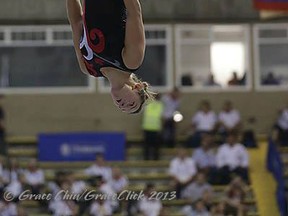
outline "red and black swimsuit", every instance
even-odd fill
[[[137,71],[126,67],[123,61],[122,54],[122,50],[124,46],[126,19],[127,18],[126,9],[123,0],[85,0],[84,3],[83,26],[83,32],[80,44],[81,52],[85,60],[85,64],[89,73],[93,76],[98,77],[104,76],[99,70],[104,67],[113,67],[125,71],[132,72]]]

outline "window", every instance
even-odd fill
[[[249,28],[244,25],[178,25],[176,28],[176,72],[178,85],[182,87],[182,89],[190,91],[197,90],[203,91],[210,90],[214,91],[227,89],[246,90],[251,88],[250,77],[249,46]]]
[[[52,92],[71,92],[75,93],[80,92],[88,92],[94,89],[93,81],[81,72],[79,68],[74,49],[72,45],[72,34],[69,26],[39,26],[35,27],[29,26],[15,26],[11,27],[0,27],[0,36],[2,32],[3,37],[0,37],[0,92],[4,93],[17,92],[15,93]]]
[[[140,79],[146,81],[156,90],[160,91],[164,91],[172,86],[172,71],[173,67],[172,50],[172,38],[171,40],[172,32],[170,25],[149,25],[145,26],[146,46],[145,56],[143,63],[139,70],[135,73]],[[109,85],[108,81],[104,78],[100,78],[99,81],[100,91],[105,92],[109,91]]]
[[[263,24],[255,25],[254,30],[254,46],[256,78],[255,81],[256,81],[255,85],[258,90],[287,90],[288,86],[288,61],[287,63],[288,55],[288,24]]]

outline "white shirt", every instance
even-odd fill
[[[105,202],[101,205],[97,202],[95,202],[91,205],[90,210],[90,215],[95,216],[108,216],[112,215],[112,208],[109,203],[110,202],[104,201]]]
[[[149,200],[145,198],[143,199],[141,199],[138,204],[138,207],[141,213],[145,216],[158,216],[160,214],[162,207],[162,202],[161,204],[160,200],[156,200],[152,199],[153,200]]]
[[[117,193],[122,191],[128,184],[129,183],[127,178],[126,176],[122,176],[118,179],[114,179],[113,177],[109,183],[114,191]]]
[[[279,118],[278,119],[277,123],[280,128],[284,130],[288,130],[288,109],[284,109],[281,114]]]
[[[216,157],[216,161],[217,167],[221,168],[222,167],[227,165],[230,169],[234,169],[237,167],[243,167],[247,168],[249,164],[249,157],[246,148],[241,144],[238,143],[231,146],[228,144],[223,144],[223,145],[219,147]]]
[[[93,176],[102,176],[106,181],[110,181],[112,174],[111,168],[109,167],[104,166],[102,167],[103,166],[99,166],[95,164],[91,166],[84,171],[86,175]]]
[[[180,104],[180,102],[177,98],[176,100],[172,99],[170,95],[165,95],[164,97],[163,95],[162,101],[164,105],[163,116],[166,120],[167,119],[173,118],[174,112],[177,111],[178,108]]]
[[[73,183],[71,187],[71,193],[74,194],[79,194],[83,192],[85,190],[86,186],[85,182],[83,181],[77,181],[73,182]]]
[[[223,123],[224,125],[230,129],[235,127],[240,121],[240,115],[238,111],[236,110],[232,110],[228,112],[222,111],[220,112],[219,117],[219,121]]]
[[[73,211],[69,205],[68,205],[66,201],[64,201],[61,199],[57,200],[53,200],[53,205],[50,205],[50,207],[53,206],[52,209],[54,213],[53,216],[69,216],[73,215]],[[74,201],[70,201],[72,205],[74,205],[73,202]]]
[[[2,202],[0,202],[0,215],[3,216],[16,216],[18,214],[17,211],[17,207],[15,203],[10,202],[7,204],[6,204]]]
[[[9,182],[18,180],[18,174],[22,173],[23,171],[20,169],[10,171],[9,169],[3,169],[2,178],[4,182],[9,183]]]
[[[193,116],[192,121],[192,123],[196,126],[196,130],[199,131],[209,131],[213,130],[217,122],[217,118],[216,114],[212,111],[211,111],[207,113],[202,112],[204,111],[199,111]]]
[[[29,170],[24,171],[24,173],[26,180],[29,185],[35,185],[44,184],[45,179],[44,178],[44,172],[40,169],[38,169],[38,170],[34,172],[30,172]]]
[[[21,183],[17,180],[15,181],[13,181],[9,184],[7,186],[4,190],[8,192],[12,193],[13,197],[17,198],[23,191],[23,188]]]
[[[193,159],[188,157],[187,157],[183,160],[177,157],[178,158],[174,158],[170,163],[169,174],[172,175],[178,179],[179,181],[184,182],[188,181],[191,178],[197,173],[197,170],[196,165]]]

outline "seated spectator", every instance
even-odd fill
[[[56,195],[61,189],[62,182],[63,183],[66,179],[66,172],[63,171],[59,171],[55,173],[55,177],[54,181],[50,182],[48,182],[48,190],[53,194],[51,195]]]
[[[8,162],[8,166],[3,168],[3,173],[2,177],[4,184],[8,184],[9,182],[17,180],[18,176],[23,172],[23,170],[19,168],[19,164],[17,160],[15,159],[10,159]]]
[[[96,179],[96,187],[99,191],[100,192],[108,197],[106,200],[107,201],[108,201],[112,208],[113,212],[118,210],[119,204],[119,203],[117,199],[113,199],[114,194],[116,194],[116,193],[113,189],[111,185],[101,176],[97,176]]]
[[[112,216],[113,213],[112,208],[110,204],[107,200],[103,200],[99,198],[100,199],[96,199],[92,204],[90,208],[89,215],[92,216]]]
[[[19,195],[23,192],[26,187],[26,180],[24,175],[20,173],[16,180],[11,181],[4,189],[5,192],[9,192],[13,195],[14,199],[13,201],[15,202],[19,201],[18,200]]]
[[[114,167],[112,170],[112,178],[109,183],[114,191],[117,193],[121,192],[122,191],[127,187],[129,182],[127,177],[124,175],[119,167]]]
[[[138,205],[139,212],[144,216],[158,216],[160,213],[162,209],[162,204],[160,200],[156,199],[149,199],[150,196],[151,198],[151,194],[154,190],[155,192],[155,186],[152,184],[147,184],[147,185],[144,191],[144,198],[139,200]]]
[[[192,157],[196,164],[199,171],[206,173],[207,176],[210,177],[216,165],[216,153],[213,148],[214,146],[214,138],[212,135],[208,134],[204,134],[202,137],[201,146],[194,150],[192,156]]]
[[[194,83],[193,78],[191,75],[192,74],[184,74],[183,76],[182,74],[181,81],[181,85],[184,86],[193,86]]]
[[[241,85],[241,81],[238,77],[237,72],[233,71],[235,72],[232,72],[232,77],[228,82],[228,86],[230,86]]]
[[[3,216],[14,216],[18,215],[17,210],[17,205],[13,202],[8,202],[3,199],[4,200],[0,201],[0,215]]]
[[[288,146],[288,106],[281,111],[279,115],[276,123],[274,128],[275,128],[277,135],[277,140],[281,146],[282,145]]]
[[[233,108],[233,105],[231,101],[226,101],[224,104],[222,111],[219,114],[218,121],[219,119],[219,131],[222,136],[223,136],[223,139],[225,139],[226,135],[231,132],[235,131],[236,132],[240,130],[241,124],[241,120],[240,116],[239,111]]]
[[[262,83],[264,85],[279,85],[280,83],[281,82],[277,79],[272,71],[270,71],[267,75],[267,76],[263,78]]]
[[[246,195],[244,190],[241,185],[238,185],[235,181],[231,183],[226,190],[226,198],[227,208],[232,210],[230,211],[234,212],[237,211],[237,215],[244,215],[245,207],[243,204],[243,202],[245,198]]]
[[[199,172],[196,177],[195,180],[184,189],[181,194],[181,198],[188,199],[192,201],[192,202],[196,202],[195,201],[203,198],[205,192],[208,193],[212,194],[213,192],[212,186],[206,181],[206,177],[204,173]],[[208,196],[207,193],[206,196]]]
[[[49,207],[53,214],[53,216],[77,216],[79,208],[78,207],[75,203],[74,201],[68,199],[64,199],[65,197],[65,193],[61,193],[58,193],[56,197],[50,201],[49,206]],[[60,188],[62,188],[59,190],[67,192],[71,195],[71,191],[70,184],[68,181],[63,181]]]
[[[177,157],[175,158],[170,162],[169,173],[172,179],[172,183],[175,188],[177,198],[180,198],[180,194],[183,189],[193,181],[197,171],[196,165],[193,159],[187,156],[187,151],[183,148],[179,148]]]
[[[102,154],[97,154],[96,157],[95,163],[84,171],[86,175],[92,176],[101,176],[107,181],[109,181],[111,178],[111,169],[110,167],[106,165],[106,160],[105,162],[104,155]]]
[[[248,171],[249,159],[248,154],[246,149],[242,144],[238,143],[237,142],[237,135],[234,133],[229,133],[226,140],[226,143],[219,147],[216,157],[216,162],[218,170],[218,176],[219,184],[227,184],[229,183],[231,179],[231,175],[234,174],[241,176],[247,183],[248,179]]]
[[[206,207],[204,202],[200,199],[201,200],[197,200],[194,204],[192,208],[192,211],[190,215],[188,216],[210,216],[210,214]]]
[[[199,147],[201,142],[201,136],[206,133],[210,133],[212,134],[215,132],[217,120],[217,117],[214,111],[211,110],[210,102],[206,101],[202,101],[200,107],[200,108],[193,117],[191,127],[192,125],[192,136],[188,139],[187,144],[190,147]]]
[[[204,84],[204,86],[210,86],[217,87],[221,87],[221,85],[215,81],[214,76],[212,73],[210,74],[209,75],[207,80]]]
[[[86,183],[84,181],[80,180],[76,180],[75,175],[76,174],[72,172],[68,172],[66,178],[67,180],[70,185],[70,187],[71,193],[76,194],[80,194],[84,192],[86,188]]]
[[[24,171],[24,175],[26,180],[27,185],[31,187],[32,193],[37,194],[39,194],[45,182],[44,171],[39,168],[36,160],[34,159],[33,159],[29,161],[27,169]]]

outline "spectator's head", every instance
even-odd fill
[[[213,136],[211,134],[205,133],[207,134],[203,134],[201,138],[201,147],[205,150],[207,150],[211,148],[213,144]]]
[[[201,213],[199,212],[203,212],[207,211],[207,210],[203,201],[203,200],[200,199],[198,200],[194,203],[194,207],[195,211]]]
[[[155,191],[155,185],[152,183],[147,183],[144,190],[144,194],[147,196],[150,196],[153,191]]]
[[[200,110],[206,113],[210,111],[211,109],[211,107],[209,101],[205,100],[201,102],[200,106]]]
[[[11,170],[15,170],[19,169],[19,162],[15,159],[10,159],[8,162],[9,169]]]
[[[178,88],[176,87],[174,87],[172,91],[170,93],[171,98],[175,100],[177,100],[179,97],[180,96],[180,92]]]
[[[96,155],[96,159],[95,162],[97,166],[105,166],[105,159],[103,154],[100,153]]]
[[[69,172],[66,174],[66,178],[65,179],[71,183],[72,185],[74,181],[75,183],[76,177],[74,172]]]
[[[245,184],[242,178],[240,177],[242,176],[234,176],[230,184],[233,186],[237,186],[242,187],[243,185],[244,184]]]
[[[199,172],[196,176],[196,182],[198,185],[202,185],[206,183],[206,177],[204,173]]]
[[[17,178],[18,176],[18,180],[22,185],[26,184],[26,180],[25,175],[20,173],[21,174],[18,174]]]
[[[121,169],[118,167],[113,167],[112,172],[112,178],[116,180],[121,178],[123,174],[122,173]]]
[[[231,101],[228,100],[224,102],[223,109],[225,112],[229,112],[233,109],[233,105]]]
[[[177,153],[177,157],[182,160],[185,160],[183,159],[187,158],[188,154],[187,156],[187,152],[185,148],[181,147],[179,149],[178,147]]]
[[[28,164],[28,167],[27,167],[30,172],[36,172],[38,169],[38,165],[36,159],[31,159]]]
[[[237,143],[238,138],[238,134],[236,132],[232,132],[228,134],[226,139],[226,143],[230,145],[233,145]]]
[[[55,180],[54,180],[57,185],[60,186],[65,179],[66,181],[66,173],[63,171],[57,171],[55,175]]]

